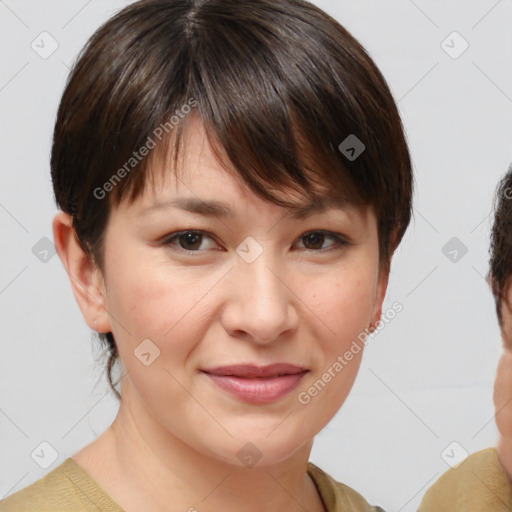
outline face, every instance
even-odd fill
[[[362,349],[340,371],[332,372],[333,364],[348,351],[360,333],[379,320],[388,274],[379,270],[377,222],[372,208],[331,208],[297,220],[285,209],[257,197],[216,161],[198,120],[189,120],[182,172],[179,180],[164,172],[154,188],[149,185],[143,195],[131,205],[123,203],[112,211],[105,235],[104,289],[108,318],[105,328],[113,331],[124,371],[129,373],[122,381],[122,407],[129,407],[171,439],[176,439],[203,454],[240,466],[243,462],[236,454],[248,441],[257,447],[262,457],[259,465],[281,462],[312,440],[342,406],[353,384],[361,361]],[[213,209],[193,213],[169,202],[184,198],[199,199],[202,206],[211,201],[222,202],[232,215],[212,215]],[[306,391],[331,367],[331,378],[313,396]],[[280,362],[290,366],[263,368]]]
[[[494,400],[496,415],[496,422],[500,435],[497,447],[498,455],[501,464],[508,474],[512,479],[512,311],[507,304],[503,304],[502,310],[503,320],[501,332],[503,344],[503,352],[498,363],[497,372],[494,389]],[[509,286],[508,295],[509,304],[512,304],[512,285]]]

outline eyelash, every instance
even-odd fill
[[[210,234],[206,232],[198,230],[186,230],[173,233],[164,237],[160,241],[160,245],[167,247],[174,251],[187,254],[204,252],[204,250],[189,250],[173,245],[173,242],[183,235],[192,234],[206,236],[212,238]],[[299,237],[300,240],[313,234],[321,234],[333,239],[336,243],[332,247],[321,249],[304,249],[305,251],[312,252],[328,252],[334,250],[338,250],[351,244],[342,235],[328,231],[322,230],[313,230],[307,232]]]

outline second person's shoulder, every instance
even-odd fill
[[[500,466],[495,448],[488,448],[474,453],[458,465],[450,469],[439,478],[426,493],[417,512],[490,512],[509,512],[512,508],[512,484],[503,470]]]

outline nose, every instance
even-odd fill
[[[225,305],[222,315],[222,322],[225,329],[231,336],[246,339],[260,345],[266,345],[284,337],[288,337],[297,329],[298,321],[297,303],[298,299],[293,290],[293,283],[289,282],[289,273],[282,264],[278,264],[275,258],[271,257],[270,251],[264,251],[253,263],[248,263],[241,258],[236,258],[235,266],[229,276],[229,297]]]

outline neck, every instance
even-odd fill
[[[191,512],[213,510],[254,512],[271,511],[287,512],[324,511],[323,505],[312,480],[306,472],[312,441],[301,447],[290,458],[271,465],[247,467],[231,464],[215,453],[202,453],[185,443],[177,436],[165,429],[151,417],[128,388],[123,394],[122,402],[117,416],[113,423],[81,458],[75,457],[76,461],[92,474],[119,505],[127,512],[144,509],[156,512],[167,512],[169,508]],[[104,478],[94,473],[91,468],[103,467]]]

